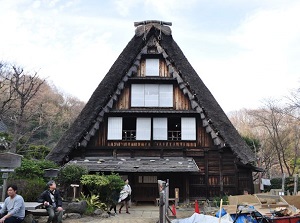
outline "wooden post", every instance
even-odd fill
[[[76,201],[76,189],[80,186],[77,184],[72,184],[69,186],[73,187],[73,197],[72,201]]]
[[[175,188],[175,207],[177,208],[178,207],[179,197],[179,188]]]
[[[298,174],[295,174],[294,177],[294,191],[293,195],[297,195],[298,181]]]
[[[1,201],[4,202],[6,195],[7,183],[8,173],[4,173],[2,174],[3,184],[2,193],[2,197]]]
[[[282,182],[282,190],[284,196],[285,188],[285,173],[283,173]]]
[[[169,208],[169,180],[168,178],[165,186],[165,215],[168,216],[169,216],[169,212],[168,214]]]
[[[165,201],[166,197],[165,194],[166,182],[161,180],[158,180],[159,194],[160,195],[159,202],[159,223],[166,223],[166,207],[165,209],[166,205]]]
[[[221,212],[222,214],[222,207],[223,199],[220,200],[220,204],[219,217],[219,223],[221,223],[221,219],[222,215]]]

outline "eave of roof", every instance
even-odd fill
[[[87,167],[89,171],[94,172],[199,172],[199,169],[195,162],[193,158],[173,157],[166,157],[162,158],[154,157],[137,157],[133,158],[127,157],[121,157],[117,158],[109,157],[91,157],[84,160],[73,160],[69,162],[70,164],[75,163]]]

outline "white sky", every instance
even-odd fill
[[[66,93],[73,95],[86,102],[134,34],[135,28],[132,24],[137,21],[150,20],[161,20],[173,23],[172,27],[173,37],[199,75],[226,113],[244,108],[257,108],[263,105],[262,100],[268,98],[280,98],[289,94],[291,90],[299,87],[300,69],[300,0],[294,0],[115,0],[107,1],[93,0],[0,0],[0,60],[11,62],[21,66],[30,71],[38,71],[39,76],[45,78]]]

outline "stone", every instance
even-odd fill
[[[28,216],[27,214],[22,222],[23,223],[32,223],[32,222],[34,219],[32,214],[28,214]]]
[[[94,211],[94,215],[101,215],[105,212],[104,211],[100,209],[97,209]]]
[[[67,205],[66,209],[66,213],[78,213],[82,215],[83,214],[84,214],[87,208],[87,204],[86,201],[82,201],[78,202],[72,202]]]
[[[79,213],[70,213],[66,214],[67,216],[65,217],[72,219],[78,219],[82,217]]]
[[[111,216],[107,213],[105,212],[101,214],[101,218],[109,218]]]

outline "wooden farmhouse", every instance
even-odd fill
[[[62,165],[71,162],[87,166],[91,173],[118,173],[129,180],[133,191],[132,196],[132,201],[154,201],[158,196],[158,180],[169,180],[170,197],[174,197],[174,189],[179,187],[179,196],[180,202],[186,202],[190,200],[210,198],[226,194],[231,195],[240,194],[246,187],[253,194],[252,172],[256,170],[253,164],[255,160],[254,155],[232,124],[209,90],[204,84],[172,37],[170,23],[152,20],[136,23],[135,34],[96,89],[80,114],[68,131],[63,135],[56,146],[46,158]]]

